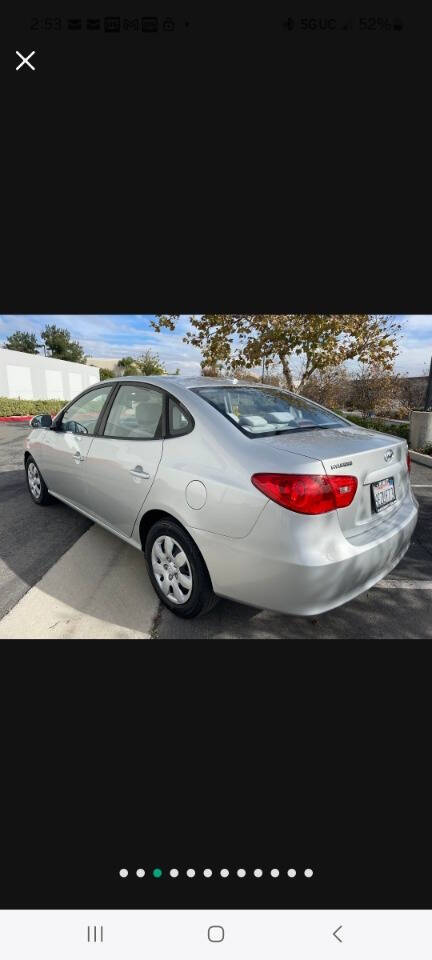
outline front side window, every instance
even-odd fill
[[[64,432],[72,432],[78,434],[84,434],[93,435],[101,412],[106,401],[112,389],[112,384],[107,386],[93,390],[80,398],[69,406],[62,418],[59,429]]]
[[[252,436],[262,436],[298,430],[346,426],[345,421],[333,414],[311,403],[302,397],[280,390],[251,387],[237,387],[229,385],[218,387],[196,387],[195,392],[219,411],[247,435]]]
[[[107,419],[104,431],[104,436],[116,438],[143,439],[147,440],[160,438],[162,434],[163,395],[160,391],[134,384],[129,384],[120,386]]]

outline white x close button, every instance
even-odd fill
[[[32,52],[26,56],[22,55],[19,51],[16,51],[17,56],[19,57],[21,61],[16,67],[16,71],[20,70],[24,65],[28,66],[31,70],[35,71],[35,66],[29,62],[34,55],[36,51],[32,51]]]
[[[219,942],[223,941],[224,937],[224,928],[221,926],[211,926],[208,930],[208,939],[212,942]]]

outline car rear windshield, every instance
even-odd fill
[[[200,387],[193,390],[232,422],[248,436],[265,436],[271,434],[304,430],[342,427],[346,425],[345,421],[337,416],[297,395],[281,390],[262,387],[237,387],[229,385],[217,387]]]

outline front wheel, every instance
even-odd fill
[[[45,483],[41,475],[36,463],[33,458],[29,456],[26,463],[26,472],[28,488],[33,501],[38,505],[45,505],[52,501]]]
[[[207,569],[197,547],[187,533],[174,521],[161,519],[151,528],[146,539],[145,553],[151,581],[162,603],[177,616],[184,618],[192,618],[206,613],[218,602],[213,592]]]

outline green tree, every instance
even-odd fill
[[[201,367],[201,375],[207,377],[215,378],[224,376],[223,365],[222,363],[215,362],[208,364],[203,360],[200,365]]]
[[[147,376],[154,376],[166,374],[166,371],[158,354],[153,353],[151,349],[148,349],[135,361],[142,375]]]
[[[136,361],[133,357],[127,356],[118,361],[118,366],[121,370],[123,376],[128,376],[139,373],[139,369]]]
[[[108,368],[100,368],[99,371],[100,375],[100,379],[101,381],[115,377],[113,371]]]
[[[384,370],[391,370],[398,351],[397,338],[400,326],[392,316],[366,314],[354,315],[301,314],[271,315],[204,315],[190,318],[191,328],[183,338],[185,342],[200,349],[204,366],[212,368],[219,362],[234,372],[239,367],[250,369],[264,364],[266,370],[273,364],[281,365],[286,387],[293,389],[292,362],[303,358],[303,367],[298,390],[300,391],[315,372],[338,366],[348,360],[355,359],[361,363],[376,363]],[[157,316],[152,325],[157,332],[164,328],[175,330],[178,315]]]
[[[38,342],[34,333],[22,331],[17,331],[8,337],[5,344],[5,349],[14,350],[30,354],[38,354]]]
[[[68,330],[60,328],[53,324],[48,324],[40,334],[45,343],[52,357],[68,361],[83,363],[85,362],[84,350],[78,342],[72,340]]]
[[[158,354],[154,353],[151,349],[147,349],[140,357],[134,358],[130,356],[124,357],[118,362],[118,366],[122,371],[122,375],[129,375],[140,374],[144,376],[151,376],[162,375],[167,373]],[[179,373],[179,369],[177,369],[176,373]]]

